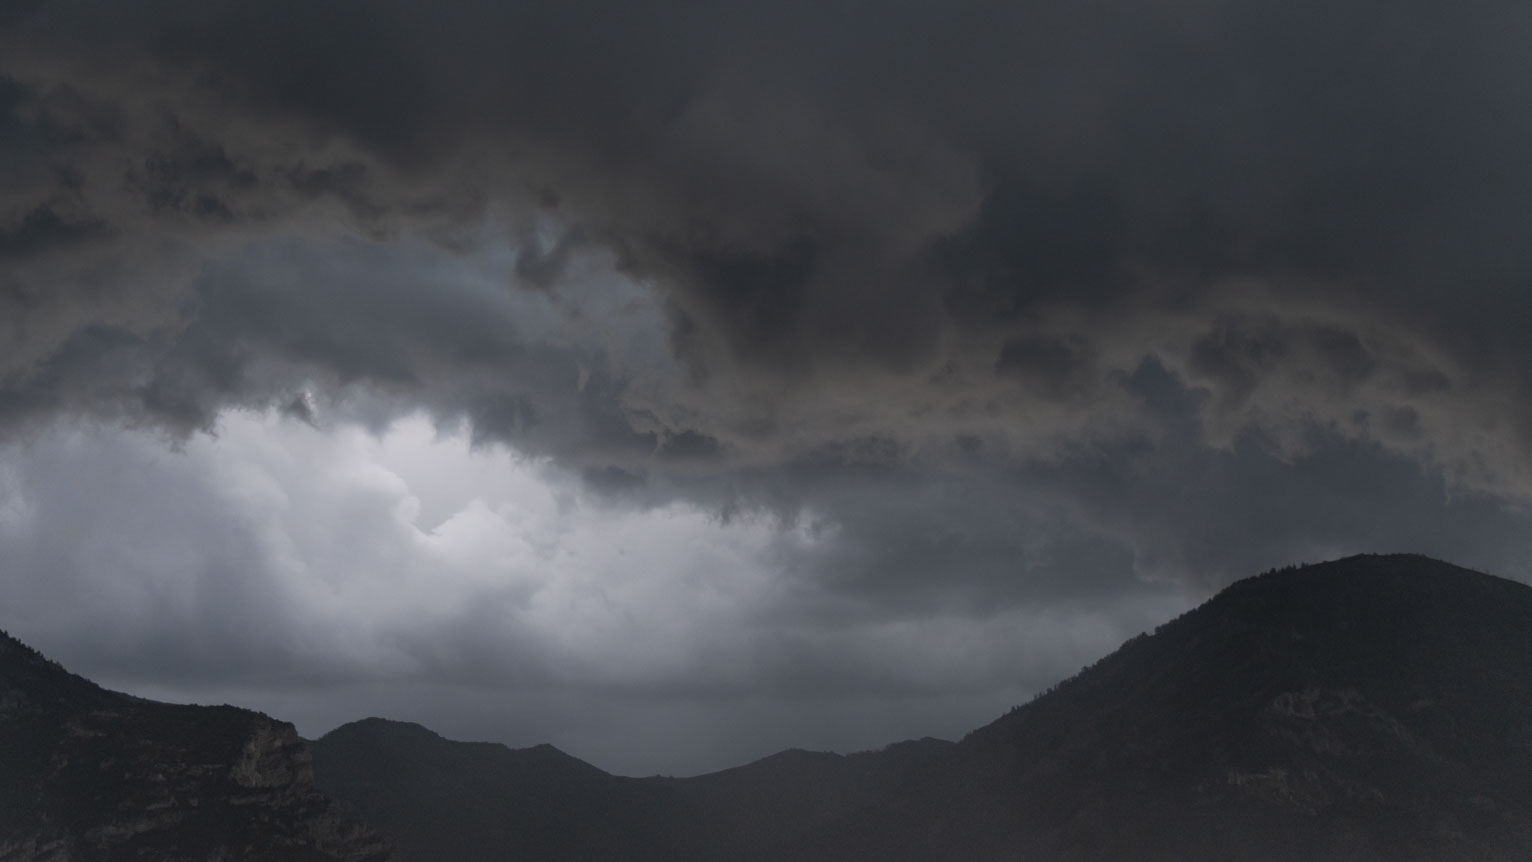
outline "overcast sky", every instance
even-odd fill
[[[436,0],[8,0],[0,15],[0,626],[99,682],[161,699],[244,704],[296,722],[310,736],[369,714],[418,721],[452,737],[556,745],[613,772],[694,774],[794,746],[855,751],[918,735],[957,737],[1244,575],[1361,551],[1417,551],[1526,581],[1532,568],[1532,7],[1486,2],[1122,0],[1082,3],[827,0],[765,3]]]

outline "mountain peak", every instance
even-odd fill
[[[431,740],[439,741],[443,739],[439,734],[417,723],[389,719],[373,716],[349,722],[333,729],[319,739],[333,741],[356,737]]]
[[[1241,858],[1334,858],[1353,840],[1372,849],[1346,858],[1490,858],[1532,840],[1531,824],[1484,813],[1532,810],[1532,587],[1417,555],[1365,555],[1277,570],[1236,583],[1192,611],[1130,642],[1086,670],[963,740],[963,782],[947,785],[953,797],[979,804],[974,794],[1001,793],[1032,813],[1009,825],[968,823],[968,829],[996,844],[1031,846],[1041,858],[1053,858],[1058,842],[1082,842],[1100,859],[1135,855],[1110,837],[1129,834],[1163,843],[1169,858],[1208,858],[1240,832],[1268,847],[1259,856],[1244,847]],[[1187,831],[1189,814],[1200,812],[1192,821],[1224,832],[1223,840]],[[1452,823],[1457,839],[1439,834],[1440,823]],[[1289,816],[1316,818],[1303,826]]]
[[[545,744],[515,750],[496,743],[455,743],[418,724],[371,717],[336,728],[312,744],[313,778],[347,808],[387,827],[416,858],[584,860],[878,860],[920,862],[951,859],[1344,860],[1363,862],[1530,858],[1532,844],[1532,587],[1414,554],[1363,555],[1276,570],[1241,581],[956,743],[926,738],[849,755],[791,749],[739,767],[688,779],[615,777]],[[0,790],[0,856],[4,856],[7,811],[24,811],[37,787],[48,787],[52,748],[119,737],[152,754],[148,762],[218,763],[240,788],[259,790],[275,813],[272,822],[313,839],[313,813],[327,810],[307,782],[305,754],[291,727],[247,711],[152,704],[95,688],[8,637],[0,639],[0,767]],[[340,843],[333,816],[325,813],[332,858],[381,859],[388,846],[360,832]],[[142,791],[87,769],[67,786],[81,800]],[[66,763],[106,762],[93,753],[68,755]]]
[[[1296,564],[1273,569],[1251,578],[1236,582],[1232,587],[1241,584],[1266,582],[1295,576],[1299,578],[1317,576],[1361,576],[1370,575],[1405,579],[1419,576],[1454,578],[1473,580],[1477,579],[1508,580],[1417,553],[1401,552],[1397,553],[1362,553],[1310,564]]]

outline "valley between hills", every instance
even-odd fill
[[[353,722],[308,743],[289,724],[243,708],[166,705],[102,689],[7,636],[0,638],[0,861],[13,862],[138,859],[221,860],[796,860],[1507,860],[1532,858],[1532,587],[1413,555],[1364,555],[1247,578],[956,742],[922,738],[850,755],[792,750],[728,770],[690,778],[613,776],[557,749],[449,741],[420,726],[374,718]]]

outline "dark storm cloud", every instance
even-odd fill
[[[1071,460],[1023,468],[1019,483],[1077,515],[1073,522],[1117,539],[1134,558],[1136,570],[1155,579],[1183,580],[1189,573],[1209,590],[1250,573],[1296,562],[1312,562],[1344,556],[1374,547],[1399,548],[1455,560],[1523,580],[1532,579],[1532,548],[1526,540],[1527,511],[1490,495],[1453,488],[1450,476],[1370,440],[1359,440],[1334,429],[1311,427],[1301,450],[1288,455],[1253,431],[1243,434],[1224,449],[1208,452],[1195,416],[1208,391],[1190,389],[1156,362],[1145,362],[1127,384],[1144,399],[1157,432],[1153,447],[1139,439],[1091,451]],[[1400,436],[1416,433],[1416,416],[1384,418],[1410,426]]]
[[[671,346],[698,381],[710,374],[805,380],[862,373],[921,377],[951,359],[954,342],[988,345],[1001,368],[1026,366],[1056,383],[1033,388],[1042,398],[1079,390],[1077,370],[1025,352],[1075,334],[1025,330],[1061,304],[1095,317],[1141,311],[1142,303],[1197,312],[1232,281],[1266,284],[1270,303],[1301,296],[1316,313],[1370,314],[1454,354],[1478,374],[1521,374],[1491,348],[1518,348],[1525,311],[1527,172],[1519,155],[1532,137],[1522,86],[1524,13],[1488,3],[1446,13],[1429,5],[1166,3],[1061,8],[1042,4],[773,4],[769,7],[455,3],[94,4],[46,3],[8,27],[8,149],[29,155],[3,247],[33,254],[108,236],[139,240],[150,225],[218,234],[337,218],[364,232],[439,231],[498,202],[512,207],[519,283],[548,289],[582,250],[608,249],[621,269],[660,288],[671,318]],[[1228,345],[1197,342],[1190,366],[1236,401],[1282,354],[1228,364]],[[55,294],[83,274],[20,270],[18,293]],[[409,360],[378,344],[378,376],[396,379]],[[569,227],[541,237],[528,221],[538,211]]]
[[[1064,457],[1079,440],[1131,444],[1147,414],[1126,380],[1149,360],[1209,395],[1196,407],[1206,442],[1220,448],[1254,433],[1286,458],[1303,452],[1314,429],[1418,459],[1475,489],[1522,497],[1528,492],[1525,340],[1529,174],[1520,155],[1532,140],[1519,39],[1530,17],[1512,8],[1191,2],[1103,5],[866,3],[648,6],[596,3],[99,3],[59,0],[19,14],[8,24],[0,127],[9,161],[0,240],[12,343],[2,371],[9,418],[70,409],[202,429],[233,404],[292,404],[306,385],[331,393],[360,387],[472,422],[478,436],[564,457],[598,475],[757,470],[796,463],[1003,467]],[[336,230],[387,241],[417,236],[455,254],[508,244],[519,252],[504,281],[553,297],[579,325],[582,311],[562,293],[611,269],[644,286],[663,312],[665,358],[636,367],[603,351],[609,328],[550,345],[516,330],[516,308],[446,286],[438,272],[384,273],[386,251],[328,246]],[[314,265],[315,254],[342,254],[356,265]]]

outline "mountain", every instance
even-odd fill
[[[1363,556],[1265,575],[1237,583],[1193,611],[1137,639],[1053,690],[964,739],[934,781],[895,790],[878,809],[835,826],[804,846],[804,859],[868,859],[1425,860],[1532,858],[1532,588],[1416,556]]]
[[[516,750],[497,744],[451,742],[418,725],[369,718],[332,731],[313,745],[316,770],[327,793],[344,798],[348,809],[374,823],[386,824],[415,860],[534,859],[598,859],[620,843],[632,846],[653,844],[654,837],[644,833],[645,797],[635,786],[546,745]]]
[[[86,862],[129,859],[176,860],[291,860],[295,862],[384,862],[395,857],[391,843],[361,823],[341,816],[333,803],[315,788],[309,751],[292,726],[244,709],[163,704],[109,691],[67,671],[4,633],[0,633],[0,860],[8,862]]]
[[[416,858],[574,860],[965,860],[1507,860],[1532,858],[1532,588],[1417,556],[1365,556],[1274,572],[1235,584],[1193,611],[1129,643],[1068,681],[954,744],[928,740],[850,756],[791,751],[725,772],[685,779],[614,777],[557,751],[450,742],[416,726],[370,720],[343,727],[314,743],[317,782],[349,810],[388,827]]]
[[[902,743],[879,752],[847,755],[788,750],[751,764],[691,779],[615,777],[547,745],[515,750],[498,744],[451,742],[418,725],[373,718],[342,726],[312,744],[319,785],[356,815],[387,826],[414,859],[491,860],[705,860],[777,857],[810,833],[881,799],[884,788],[910,782],[953,745],[933,739]]]
[[[101,689],[0,633],[0,860],[391,860],[394,845],[359,820],[384,830],[415,861],[521,860],[898,862],[1017,860],[1518,860],[1532,858],[1532,588],[1417,556],[1363,556],[1269,573],[1237,584],[956,743],[924,739],[848,756],[792,750],[723,772],[683,779],[615,777],[547,745],[524,749],[449,741],[420,726],[372,718],[347,725],[306,746],[291,726],[245,709],[160,704]]]

